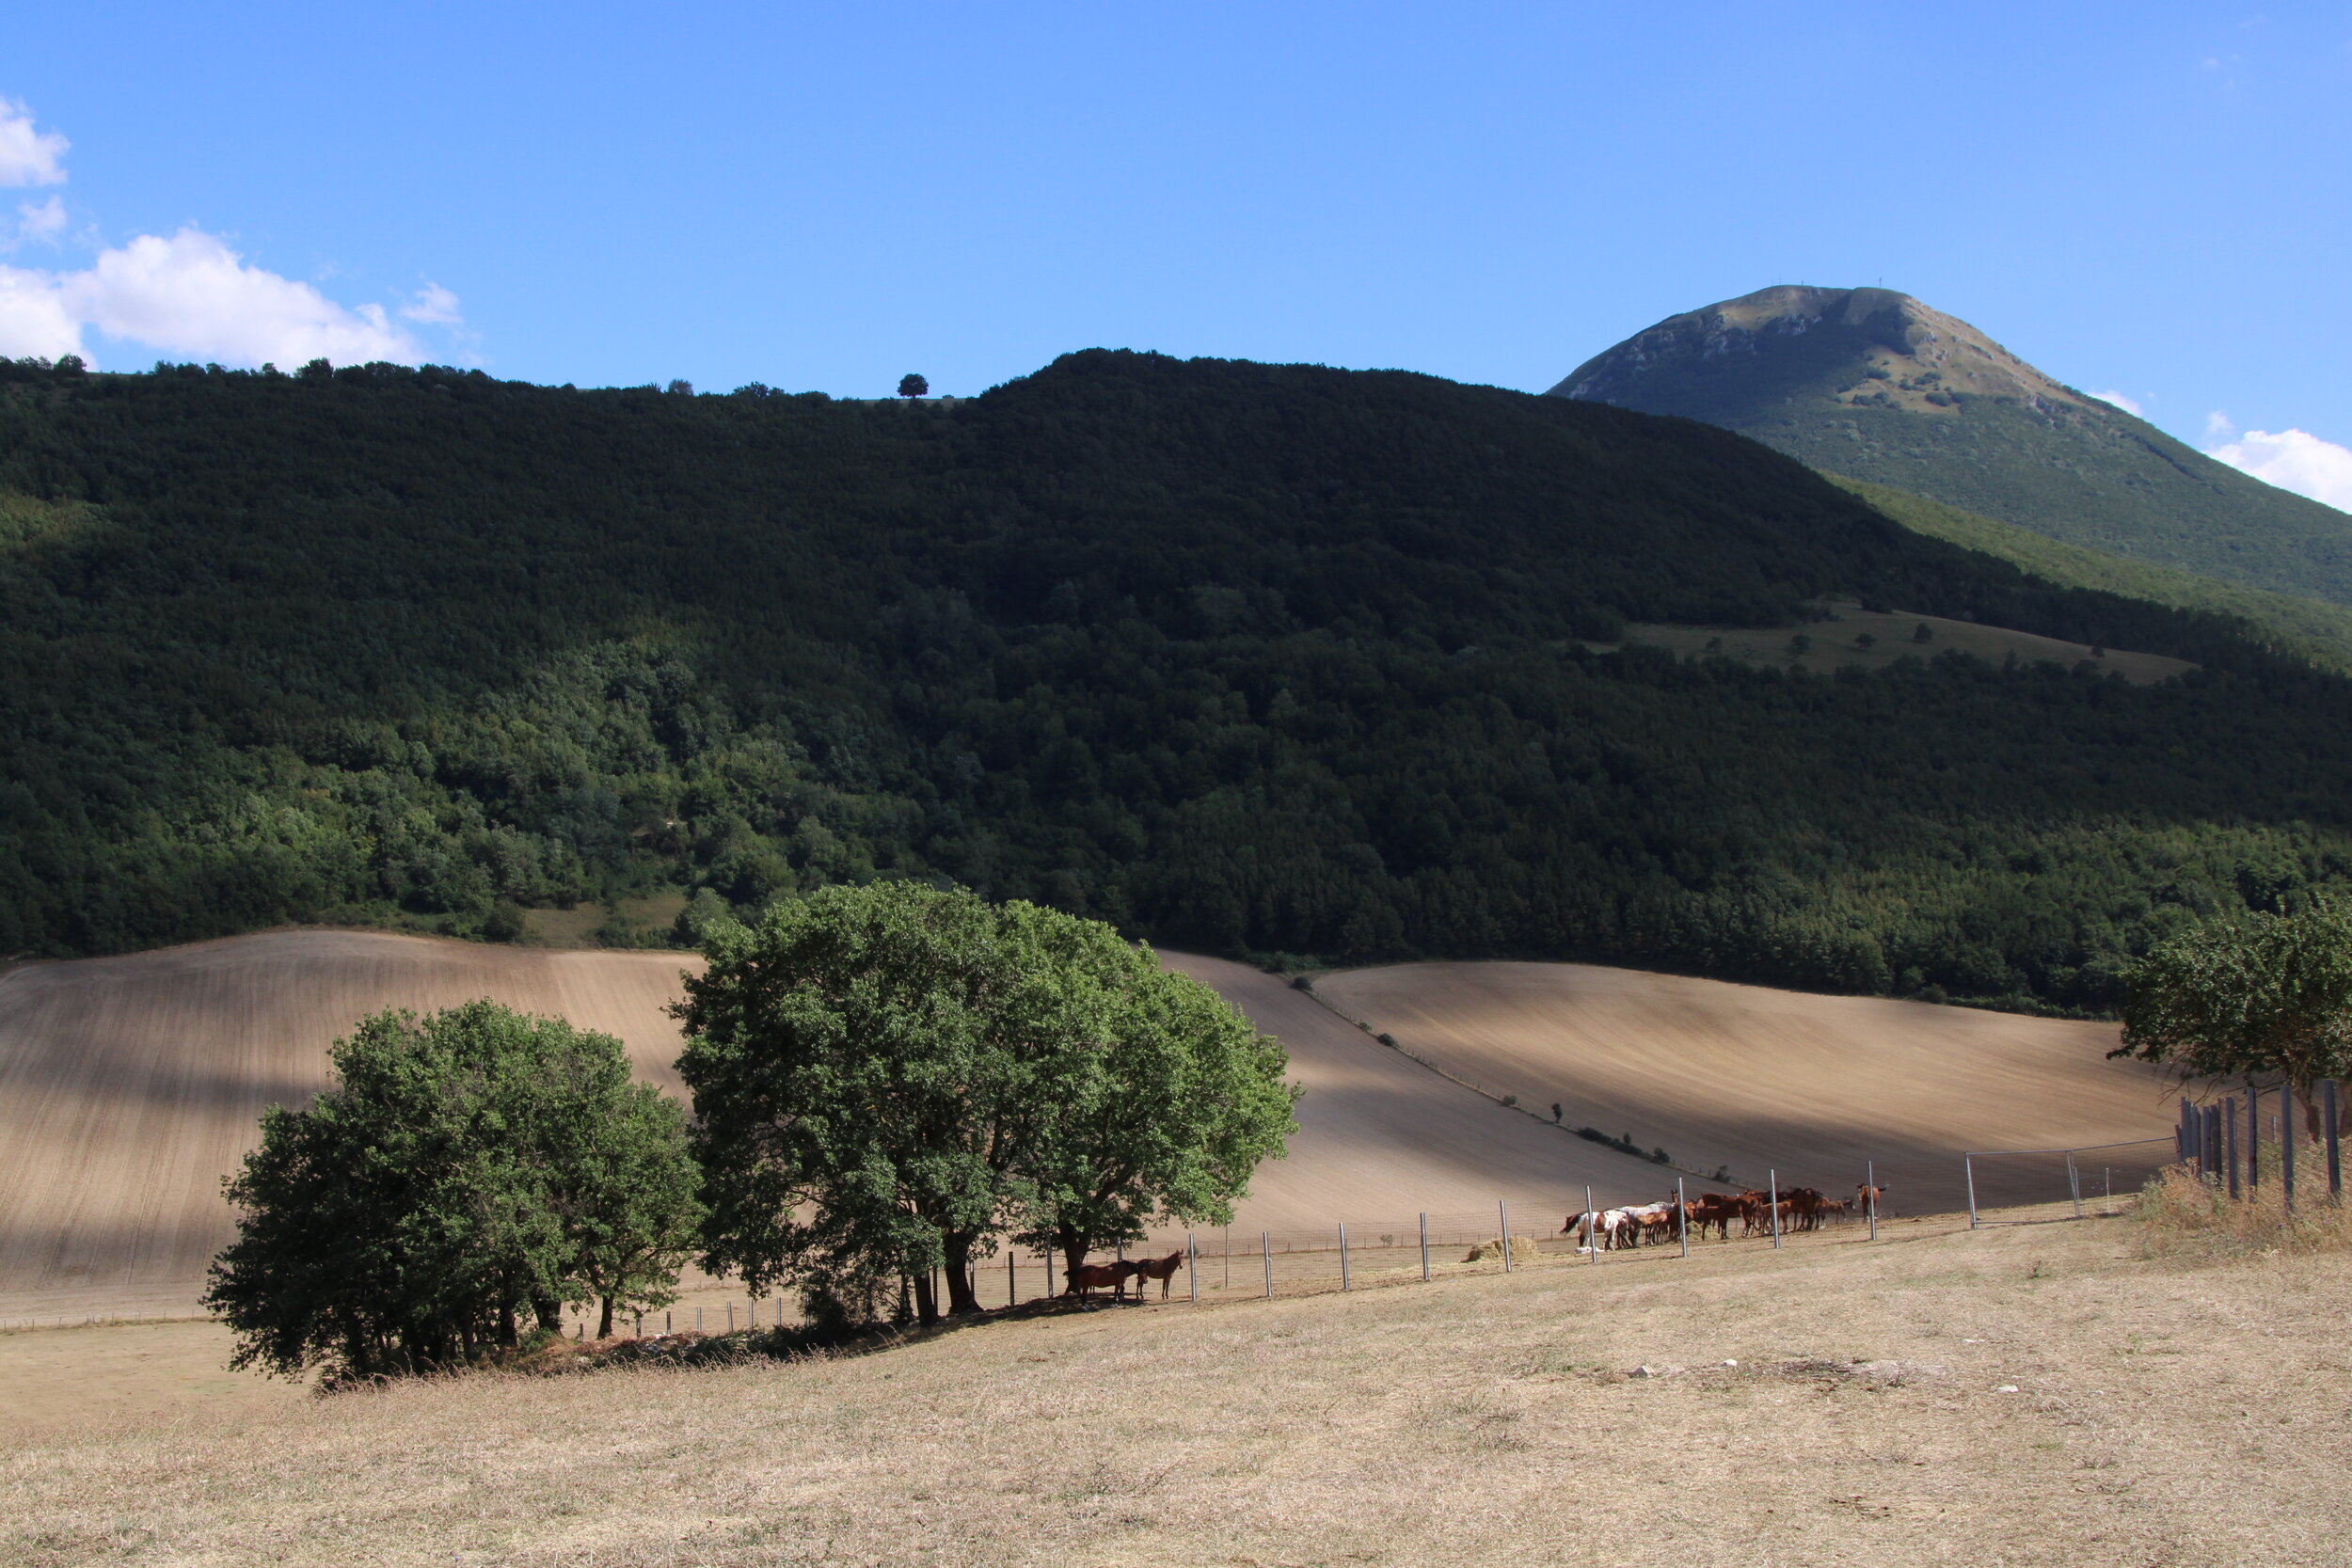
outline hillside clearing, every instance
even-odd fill
[[[2352,1272],[2335,1256],[2203,1267],[2140,1259],[2128,1220],[1974,1232],[1931,1227],[1875,1247],[1849,1240],[1622,1268],[1568,1269],[1207,1309],[1173,1307],[978,1324],[864,1357],[794,1365],[541,1380],[488,1376],[394,1386],[373,1394],[26,1431],[0,1439],[0,1557],[57,1565],[124,1555],[147,1560],[407,1563],[1372,1562],[1688,1564],[2062,1561],[2071,1565],[2343,1560],[2352,1432],[2334,1417],[2345,1363],[2339,1330]]]
[[[1867,610],[1857,602],[1829,604],[1826,615],[1792,627],[1757,629],[1663,624],[1628,625],[1625,641],[1666,648],[1684,657],[1715,655],[1753,664],[1775,664],[1826,674],[1845,666],[1881,668],[1904,657],[1930,658],[1953,649],[1998,665],[2012,657],[2020,663],[2053,662],[2071,668],[2088,660],[2100,673],[2111,671],[2138,685],[2149,685],[2197,670],[2196,663],[2168,656],[2110,649],[1950,618],[1899,611]],[[1922,626],[1931,633],[1928,641],[1915,640]],[[1804,652],[1796,651],[1797,637],[1805,639]]]

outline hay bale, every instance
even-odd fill
[[[1501,1260],[1503,1256],[1503,1244],[1502,1239],[1498,1238],[1473,1244],[1463,1260],[1469,1262]],[[1540,1243],[1537,1238],[1515,1234],[1510,1240],[1511,1256],[1515,1260],[1534,1258],[1540,1254]]]

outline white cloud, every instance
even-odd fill
[[[329,300],[313,286],[248,265],[218,237],[185,227],[168,240],[145,234],[119,247],[102,251],[92,268],[60,279],[60,290],[76,317],[104,334],[168,351],[248,363],[273,361],[290,367],[322,356],[337,363],[421,358],[419,344],[404,330],[389,323],[380,304],[349,309]]]
[[[2110,404],[2137,417],[2145,414],[2140,403],[2119,391],[2090,392],[2093,398]]]
[[[2237,428],[2224,411],[2213,410],[2207,416],[2205,421],[2205,437],[2208,442],[2226,442],[2235,438]]]
[[[11,249],[27,241],[39,241],[55,245],[70,221],[62,199],[54,194],[40,203],[24,202],[18,208],[20,220],[17,231],[0,248]]]
[[[47,273],[0,265],[0,356],[36,356],[52,359],[81,351],[81,327],[60,297],[56,279]]]
[[[2277,433],[2251,431],[2207,451],[2208,454],[2268,483],[2352,513],[2352,451],[2296,428]],[[2225,417],[2217,413],[2208,421],[2209,433],[2228,436],[2236,435]]]
[[[83,341],[89,331],[174,356],[247,364],[272,361],[289,369],[319,356],[342,364],[373,360],[417,361],[424,357],[419,340],[378,304],[343,307],[315,287],[249,264],[221,238],[190,225],[168,238],[149,234],[100,251],[87,268],[49,270],[0,266],[0,356],[88,355]],[[61,134],[37,131],[29,108],[0,96],[0,186],[57,184],[66,179],[62,160],[70,145]],[[43,201],[20,203],[15,231],[0,221],[0,253],[35,240],[56,245],[71,221],[63,201],[54,195]],[[430,280],[399,309],[404,320],[441,328],[467,341],[456,294]]]
[[[0,268],[0,355],[81,353],[85,327],[164,352],[246,364],[273,361],[289,368],[321,356],[338,363],[421,359],[420,345],[408,332],[390,322],[380,304],[347,308],[326,298],[315,287],[245,263],[221,239],[187,227],[168,239],[148,234],[101,253],[87,270],[58,273]]]
[[[64,183],[66,178],[61,160],[71,145],[61,134],[37,132],[30,109],[21,103],[0,97],[0,185],[17,186]]]
[[[408,305],[403,307],[399,313],[403,318],[425,324],[451,325],[463,325],[458,297],[446,288],[428,280]]]

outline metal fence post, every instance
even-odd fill
[[[2227,1167],[2227,1190],[2229,1197],[2236,1201],[2241,1196],[2235,1108],[2234,1097],[2225,1098],[2222,1105],[2223,1150],[2224,1163]]]
[[[1343,1222],[1340,1222],[1338,1227],[1340,1259],[1343,1289],[1343,1292],[1351,1290],[1346,1227]]]
[[[1270,1246],[1270,1232],[1262,1231],[1262,1251],[1264,1272],[1264,1295],[1266,1299],[1272,1299],[1274,1292],[1274,1284]]]
[[[1685,1179],[1678,1176],[1677,1185],[1677,1230],[1680,1240],[1680,1256],[1685,1259],[1689,1257],[1688,1233],[1688,1215]]]
[[[2295,1158],[2296,1132],[2292,1086],[2283,1084],[2280,1088],[2281,1176],[2284,1208],[2291,1212],[2295,1199],[2296,1164]]]
[[[1781,1245],[1781,1230],[1776,1184],[1776,1169],[1767,1171],[1771,1194],[1773,1248],[1778,1249]]]
[[[1979,1214],[1973,1178],[1973,1154],[1964,1154],[1964,1164],[1971,1229],[1979,1227]],[[2184,1143],[2185,1130],[2184,1126]]]
[[[2072,1149],[2066,1152],[2067,1170],[2070,1193],[2075,1219],[2082,1217],[2079,1185],[2079,1175]]]
[[[1419,1213],[1419,1239],[1422,1277],[1425,1283],[1431,1278],[1429,1257],[1427,1217],[1425,1211]]]
[[[2248,1100],[2246,1169],[2249,1198],[2253,1196],[2252,1190],[2259,1182],[2259,1091],[2249,1084]]]
[[[1513,1262],[1507,1214],[1507,1203],[1499,1201],[1498,1208],[1503,1266],[1505,1274],[1512,1272]]]
[[[2338,1083],[2332,1078],[2323,1082],[2323,1113],[2329,1195],[2331,1200],[2341,1199],[2342,1192],[2342,1170],[2338,1124]]]
[[[1594,1210],[1592,1189],[1589,1183],[1584,1188],[1586,1199],[1584,1221],[1588,1255],[1591,1261],[1597,1264],[1599,1254],[1599,1241],[1597,1226],[1597,1216]]]
[[[1866,1161],[1866,1210],[1869,1226],[1868,1240],[1875,1242],[1878,1238],[1878,1217],[1876,1212],[1877,1187],[1875,1180],[1874,1161]]]
[[[1196,1305],[1199,1300],[1199,1291],[1197,1259],[1197,1250],[1194,1233],[1187,1232],[1185,1249],[1188,1276],[1189,1300]]]

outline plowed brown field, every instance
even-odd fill
[[[24,966],[0,976],[0,1321],[39,1314],[190,1311],[207,1263],[232,1229],[218,1184],[251,1145],[263,1105],[300,1102],[323,1083],[326,1045],[366,1013],[389,1006],[425,1010],[485,995],[621,1036],[645,1079],[675,1089],[675,1028],[663,1010],[691,955],[493,947],[368,932],[280,931],[131,957]],[[1414,965],[1326,977],[1320,992],[1471,1081],[1532,1102],[1568,1101],[1570,1126],[1586,1119],[1668,1148],[1683,1164],[1760,1177],[1768,1164],[1826,1187],[1851,1183],[1864,1157],[1877,1157],[1912,1210],[1958,1202],[1953,1151],[1967,1144],[2083,1143],[2161,1131],[2166,1112],[2152,1078],[2099,1058],[2114,1029],[1909,1005],[1801,995],[1577,965]],[[1583,1140],[1440,1077],[1279,980],[1227,961],[1169,955],[1284,1040],[1306,1095],[1288,1159],[1263,1166],[1233,1230],[1306,1233],[1341,1220],[1409,1227],[1416,1213],[1492,1216],[1497,1198],[1565,1213],[1590,1181],[1606,1202],[1650,1198],[1676,1174]]]
[[[1967,1201],[1961,1151],[2096,1145],[2168,1135],[2167,1085],[2147,1067],[2105,1059],[2119,1038],[2116,1024],[2050,1020],[1877,998],[1835,997],[1584,965],[1493,962],[1417,964],[1336,974],[1316,982],[1322,996],[1458,1078],[1543,1110],[1562,1102],[1565,1120],[1668,1149],[1679,1164],[1761,1185],[1775,1167],[1781,1180],[1851,1192],[1866,1161],[1874,1161],[1892,1205],[1911,1212],[1956,1210]],[[1989,1204],[2055,1199],[2063,1160],[1979,1162],[1979,1196]],[[2162,1148],[2082,1157],[2090,1182],[2108,1159],[2134,1185]]]

